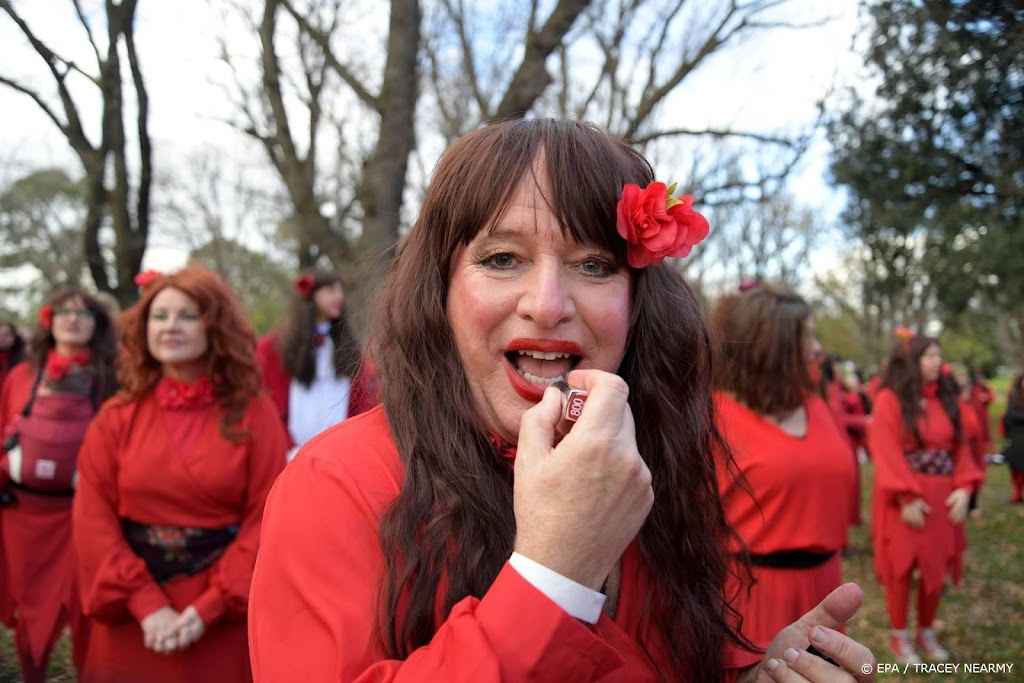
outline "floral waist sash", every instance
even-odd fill
[[[955,465],[952,453],[948,451],[929,449],[921,449],[905,453],[905,457],[909,467],[915,472],[922,474],[937,475],[952,475]]]
[[[220,556],[237,535],[239,526],[233,525],[219,529],[206,529],[143,524],[122,518],[122,528],[127,541],[134,553],[141,558],[156,581],[161,584],[180,574],[191,576],[199,573],[211,566]]]

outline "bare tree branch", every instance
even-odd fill
[[[761,143],[779,145],[787,147],[799,147],[802,143],[789,137],[752,132],[736,131],[725,129],[702,129],[675,128],[656,131],[632,139],[633,144],[642,145],[661,138],[676,136],[704,136],[714,138],[738,138],[747,139]]]
[[[102,63],[100,51],[94,37],[91,27],[86,18],[81,5],[81,0],[73,0],[77,16],[87,35],[88,41],[92,49],[98,65]]]

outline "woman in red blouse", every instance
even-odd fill
[[[570,120],[520,119],[487,126],[463,137],[445,154],[426,193],[419,218],[403,241],[376,306],[375,360],[383,404],[314,437],[287,468],[270,495],[252,593],[249,636],[257,681],[629,681],[806,680],[850,680],[850,674],[804,651],[812,638],[860,681],[871,654],[835,630],[859,605],[860,589],[847,584],[774,640],[767,656],[747,650],[733,629],[723,589],[729,571],[729,531],[717,490],[711,382],[712,348],[698,298],[664,256],[684,256],[708,231],[686,198],[673,198],[639,153],[595,127]],[[563,392],[551,385],[559,380],[590,393],[577,420],[563,419]]]
[[[869,445],[876,468],[873,491],[872,522],[876,574],[884,586],[892,631],[891,646],[897,658],[907,662],[920,662],[919,651],[931,660],[948,660],[949,654],[939,643],[931,627],[940,606],[943,584],[955,553],[954,525],[964,522],[971,493],[982,479],[965,438],[956,391],[949,382],[939,382],[942,365],[941,348],[936,338],[906,335],[892,347],[868,428]],[[917,635],[912,643],[907,631],[909,596],[914,570],[919,574],[917,597]]]
[[[83,604],[91,623],[88,653],[79,679],[84,683],[193,683],[250,680],[245,618],[266,493],[284,465],[287,439],[272,400],[262,392],[253,354],[256,339],[239,303],[219,276],[193,266],[174,274],[154,276],[144,287],[140,301],[122,315],[121,393],[105,405],[88,432],[79,457],[80,479],[74,506],[74,536]]]
[[[52,294],[41,309],[29,359],[13,368],[0,391],[0,434],[4,435],[0,455],[0,601],[4,622],[14,628],[17,653],[24,683],[41,683],[46,679],[47,661],[66,624],[71,626],[74,663],[80,666],[87,640],[87,630],[79,598],[72,547],[72,505],[78,452],[87,429],[100,404],[115,391],[114,358],[116,351],[114,324],[102,303],[82,290],[70,288]]]
[[[720,487],[727,517],[749,548],[755,582],[748,592],[738,588],[734,603],[743,618],[742,630],[752,641],[768,644],[778,631],[810,610],[841,583],[840,551],[846,543],[849,500],[854,494],[855,464],[848,441],[822,398],[816,394],[809,374],[819,349],[811,309],[799,295],[777,287],[761,285],[742,294],[721,299],[712,315],[712,325],[721,341],[724,358],[716,378],[717,423],[735,459],[736,468],[718,467]]]

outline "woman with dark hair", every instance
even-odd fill
[[[361,366],[359,344],[349,325],[341,277],[334,272],[318,271],[301,275],[295,282],[295,297],[287,326],[258,340],[256,358],[264,383],[270,391],[292,441],[292,448],[288,454],[289,461],[301,445],[323,430],[345,419],[366,411],[375,404],[369,369]]]
[[[944,581],[955,553],[954,525],[964,522],[970,497],[981,476],[965,442],[956,389],[950,383],[939,381],[943,363],[939,341],[900,328],[899,339],[890,352],[868,430],[869,445],[876,468],[872,504],[872,530],[876,575],[884,585],[891,628],[891,648],[899,661],[913,663],[922,661],[919,652],[934,661],[945,661],[949,656],[931,629],[939,609]],[[912,643],[907,630],[909,595],[915,569],[918,574],[917,607],[918,631]]]
[[[0,387],[10,370],[24,359],[25,351],[25,342],[19,334],[17,329],[13,324],[6,322],[0,322]]]
[[[752,641],[766,644],[783,628],[814,607],[841,583],[840,551],[847,541],[847,512],[854,494],[855,466],[848,443],[823,399],[816,394],[810,373],[820,350],[810,306],[799,295],[779,287],[763,285],[739,295],[729,296],[719,302],[710,319],[723,351],[715,379],[717,420],[739,471],[718,467],[721,492],[728,522],[739,533],[749,550],[755,582],[748,592],[737,587],[733,603],[742,616],[742,633]]]
[[[80,666],[88,636],[75,576],[72,546],[72,502],[75,492],[78,450],[100,404],[116,390],[114,367],[116,345],[113,321],[99,300],[78,288],[69,288],[51,294],[40,310],[29,360],[13,367],[0,392],[0,434],[4,435],[0,457],[0,558],[4,565],[0,570],[0,593],[8,593],[5,621],[15,629],[16,649],[25,683],[40,683],[45,680],[49,657],[66,624],[71,626],[74,662]]]
[[[848,499],[848,526],[858,526],[862,523],[860,507],[861,489],[859,464],[854,433],[862,433],[868,421],[865,414],[849,410],[844,400],[846,390],[843,381],[842,359],[836,354],[823,354],[819,360],[819,370],[816,391],[825,401],[836,424],[849,445],[854,465],[854,478],[852,484],[852,492]]]
[[[950,391],[955,392],[958,397],[963,440],[967,443],[970,453],[982,477],[971,496],[968,508],[969,513],[976,511],[977,493],[983,484],[984,478],[984,460],[986,453],[986,439],[976,413],[970,403],[971,385],[967,367],[961,363],[952,363],[944,365],[939,381],[950,383]],[[950,570],[953,586],[961,586],[963,572],[963,558],[967,548],[966,521],[954,525],[954,554]]]
[[[80,677],[82,683],[193,683],[250,680],[246,635],[247,604],[265,498],[285,462],[287,439],[271,399],[262,392],[253,356],[256,339],[241,306],[220,276],[197,267],[188,267],[176,273],[151,275],[137,304],[122,314],[121,392],[105,405],[86,435],[80,456],[80,480],[74,506],[74,537],[83,605],[91,624],[88,650]]]
[[[766,657],[744,648],[723,591],[730,565],[727,549],[731,536],[720,501],[712,453],[718,443],[711,392],[712,346],[695,293],[663,258],[685,256],[707,233],[707,222],[691,208],[692,197],[673,197],[640,154],[591,125],[544,119],[506,121],[469,133],[445,153],[434,174],[418,219],[404,240],[376,304],[375,351],[382,405],[319,436],[285,469],[269,499],[263,548],[254,578],[249,631],[255,678],[260,681],[442,680],[449,681],[599,680],[606,681],[772,679],[850,679],[841,669],[804,651],[810,639],[858,678],[872,657],[867,649],[832,630],[856,611],[862,593],[847,585],[777,637]],[[562,420],[564,406],[578,407],[579,389],[590,391],[581,412]]]
[[[1011,502],[1016,503],[1024,502],[1024,371],[1016,373],[1012,381],[1008,392],[1006,413],[1002,417],[1004,435],[1006,442],[1003,453],[1009,467],[1014,491]]]

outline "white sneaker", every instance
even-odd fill
[[[938,642],[934,632],[931,628],[919,629],[915,642],[920,652],[928,659],[935,662],[945,662],[949,660],[950,656],[949,652]]]
[[[919,664],[923,661],[917,653],[915,648],[908,634],[904,632],[900,634],[893,633],[890,643],[890,648],[894,655],[897,663],[906,664]]]

